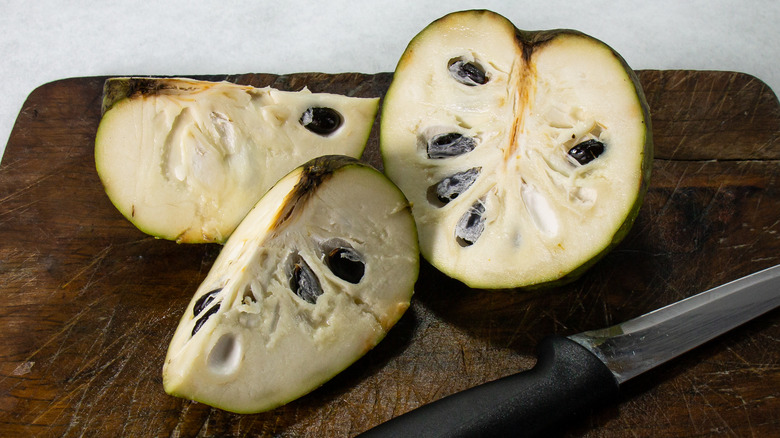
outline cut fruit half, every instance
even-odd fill
[[[648,184],[652,162],[652,142],[648,108],[637,77],[620,56],[602,42],[574,30],[530,32],[517,30],[507,19],[489,11],[465,11],[451,14],[432,23],[412,40],[400,60],[383,104],[380,141],[385,172],[403,191],[412,204],[424,257],[444,273],[476,288],[507,288],[535,286],[573,279],[624,237],[636,217]]]
[[[361,157],[378,109],[378,98],[357,98],[331,94],[312,93],[305,89],[299,92],[284,92],[269,87],[257,88],[224,82],[210,82],[185,79],[115,78],[105,82],[103,114],[96,137],[95,157],[98,174],[111,201],[124,216],[145,233],[182,243],[223,242],[255,203],[277,180],[299,165],[318,156],[336,154]]]
[[[247,413],[269,410],[297,398],[320,386],[374,347],[408,308],[419,269],[419,251],[414,221],[407,200],[396,186],[378,171],[351,158],[330,156],[315,159],[281,179],[255,206],[231,236],[187,308],[170,343],[163,371],[164,388],[170,394],[195,400],[229,411]]]

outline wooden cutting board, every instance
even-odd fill
[[[457,391],[533,366],[533,345],[550,332],[567,335],[616,323],[752,272],[780,263],[780,106],[774,93],[758,79],[732,72],[639,71],[651,109],[656,151],[651,187],[634,227],[624,242],[574,284],[539,292],[472,291],[423,264],[411,309],[378,347],[318,390],[271,412],[239,416],[164,394],[160,373],[168,342],[192,294],[209,269],[220,249],[217,245],[186,246],[145,236],[125,220],[106,198],[93,166],[93,142],[100,115],[103,77],[66,79],[44,85],[32,92],[18,116],[0,170],[0,436],[202,436],[349,437],[411,409]],[[572,427],[571,436],[604,437],[639,436],[768,436],[780,430],[780,313],[776,310],[670,363],[627,383],[619,403]],[[391,74],[311,74],[276,75],[260,74],[198,77],[282,89],[324,91],[359,96],[384,96]],[[380,168],[376,123],[364,159]],[[259,369],[257,378],[272,378]]]

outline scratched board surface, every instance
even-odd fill
[[[160,374],[167,346],[184,309],[220,250],[218,245],[180,245],[141,234],[117,212],[104,194],[94,168],[93,143],[100,116],[103,77],[64,79],[34,89],[20,112],[0,168],[0,436],[204,436],[347,437],[445,395],[531,367],[535,343],[551,332],[567,335],[616,323],[752,272],[780,263],[780,106],[774,92],[754,77],[730,72],[638,71],[651,109],[656,150],[650,189],[635,225],[626,240],[575,283],[549,290],[532,292],[471,290],[423,264],[411,308],[378,347],[318,390],[271,412],[239,416],[164,394]],[[568,428],[569,436],[604,437],[641,436],[769,436],[780,429],[780,314],[777,310],[627,384],[618,403]],[[290,90],[303,88],[366,97],[384,96],[391,74],[307,74],[276,75],[260,74],[199,77]],[[363,160],[381,168],[376,123]]]

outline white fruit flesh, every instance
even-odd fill
[[[355,361],[380,341],[408,307],[418,273],[419,259],[416,232],[408,203],[399,190],[380,173],[366,166],[349,163],[338,168],[309,194],[300,198],[295,191],[307,184],[307,170],[299,168],[282,179],[258,202],[228,241],[190,303],[170,344],[163,372],[165,390],[171,394],[200,401],[229,411],[247,413],[268,410],[301,396],[316,388]],[[290,289],[290,257],[296,254],[304,259],[319,281],[323,292],[314,303],[303,300]],[[326,262],[328,250],[335,246],[346,246],[355,250],[364,263],[365,271],[360,281],[354,284],[334,274]],[[193,308],[200,297],[216,288],[222,290],[209,307],[218,303],[218,310],[192,335],[198,317],[193,317]]]
[[[95,156],[98,173],[109,197],[122,214],[144,232],[163,238],[183,242],[223,242],[251,207],[276,181],[294,168],[315,157],[328,154],[339,154],[359,157],[363,151],[377,111],[378,98],[356,98],[331,94],[312,93],[308,91],[285,92],[270,88],[257,88],[224,82],[210,82],[181,79],[157,79],[160,85],[153,93],[143,93],[118,101],[104,114],[97,133]],[[334,109],[342,115],[343,125],[330,135],[318,135],[306,129],[298,120],[309,107],[326,107]]]
[[[381,145],[385,171],[412,203],[423,255],[441,271],[474,287],[489,288],[520,287],[553,281],[567,275],[614,244],[639,205],[652,156],[644,98],[621,59],[607,45],[576,32],[557,32],[534,46],[520,44],[514,26],[502,17],[483,10],[448,15],[425,29],[411,43],[400,60],[382,110]],[[477,140],[473,151],[449,158],[431,159],[426,152],[427,143],[435,134],[458,133]],[[432,200],[428,189],[445,178],[471,168],[480,168],[479,176],[470,187],[445,205]],[[477,201],[484,205],[484,228],[471,246],[456,237],[457,223]],[[483,66],[488,79],[484,85],[468,86],[454,80],[447,67],[456,58]],[[567,156],[569,148],[592,138],[606,145],[603,154],[583,166]]]

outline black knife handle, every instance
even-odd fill
[[[537,349],[538,363],[530,370],[506,377],[448,396],[395,418],[360,435],[361,438],[392,437],[468,437],[535,436],[545,434],[589,413],[596,408],[615,401],[618,395],[619,385],[608,367],[588,350],[570,339],[559,336],[552,336],[542,340]]]

